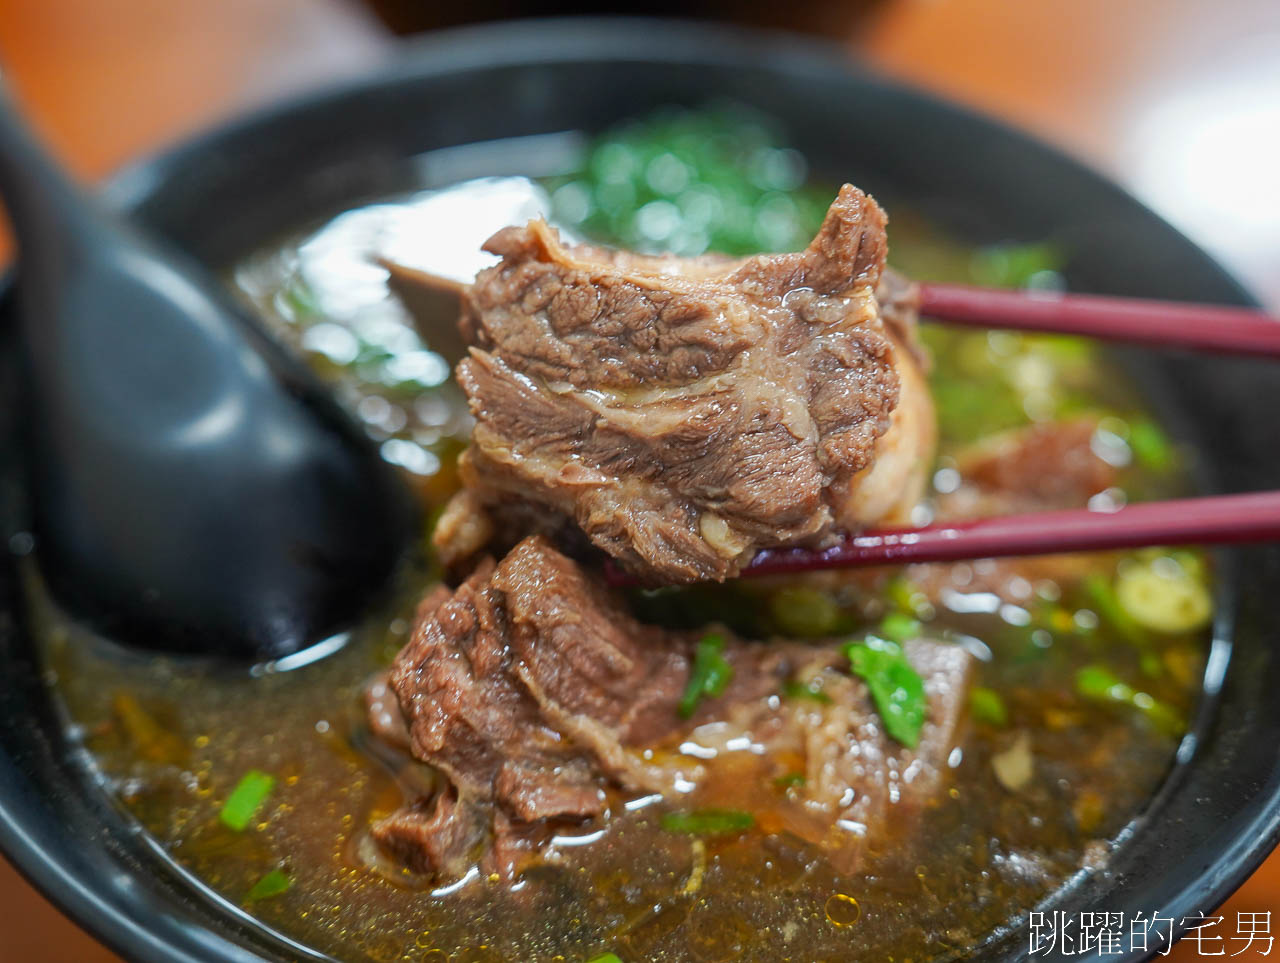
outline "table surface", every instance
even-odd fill
[[[853,51],[882,71],[992,113],[1059,145],[1119,181],[1225,262],[1269,305],[1280,305],[1280,22],[1280,3],[1270,0],[892,0],[847,40]],[[40,3],[0,2],[0,62],[30,117],[65,163],[86,178],[98,178],[133,157],[245,107],[341,75],[361,72],[393,52],[396,44],[361,8],[336,0],[44,0]],[[70,924],[0,860],[0,963],[100,963],[117,959]],[[1220,912],[1230,927],[1238,913],[1280,911],[1280,857],[1277,852]],[[1185,940],[1169,959],[1189,961],[1200,955]],[[1247,949],[1238,958],[1261,958],[1262,953]]]

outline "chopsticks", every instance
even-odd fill
[[[1261,492],[1138,503],[1107,511],[1084,509],[1050,511],[939,524],[916,528],[873,530],[849,536],[829,549],[777,548],[761,550],[741,574],[745,577],[787,574],[865,566],[1066,553],[1071,552],[1134,548],[1151,545],[1234,544],[1280,540],[1280,491]],[[621,588],[641,584],[638,579],[610,563],[605,570],[608,583]]]
[[[847,536],[842,542],[821,551],[805,548],[764,548],[742,571],[742,578],[874,565],[905,565],[910,562],[953,562],[973,558],[994,558],[1189,544],[1238,544],[1280,540],[1280,491],[1177,499],[1161,502],[1141,502],[1106,512],[1081,508],[951,522],[914,529],[880,529]],[[642,583],[610,562],[605,568],[605,580],[621,589]]]
[[[1140,344],[1280,359],[1280,319],[1255,309],[1129,298],[1049,292],[1008,291],[939,283],[918,283],[919,312],[925,317],[958,325],[1070,334]]]
[[[761,550],[742,574],[750,576],[780,574],[878,564],[898,564],[1132,548],[1150,545],[1211,544],[1236,544],[1280,540],[1280,491],[1264,492],[1137,503],[1109,511],[1082,509],[1050,511],[941,524],[912,529],[874,530],[847,537],[838,545],[823,551],[781,548]]]

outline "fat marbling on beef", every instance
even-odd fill
[[[751,643],[722,632],[733,679],[721,695],[703,700],[688,720],[677,711],[700,634],[640,625],[609,590],[539,536],[526,538],[498,564],[486,562],[448,598],[422,607],[410,641],[396,659],[388,680],[398,702],[389,710],[380,687],[370,705],[374,727],[441,771],[449,784],[440,794],[417,801],[374,826],[373,835],[387,853],[417,871],[449,878],[476,864],[509,876],[550,838],[556,827],[608,818],[617,799],[658,792],[669,799],[740,800],[744,785],[767,787],[798,768],[805,776],[790,805],[771,804],[768,831],[787,831],[822,848],[837,868],[854,870],[868,838],[922,805],[937,791],[963,715],[970,658],[960,647],[915,639],[905,650],[924,682],[929,711],[918,745],[911,750],[889,739],[862,682],[848,673],[848,662],[837,644]],[[781,698],[779,692],[789,680],[821,687],[826,701]]]
[[[735,575],[760,547],[785,544],[820,546],[834,539],[838,530],[903,520],[921,495],[934,441],[933,412],[912,338],[911,289],[886,271],[885,214],[872,198],[847,184],[835,199],[814,241],[802,252],[744,258],[648,256],[582,245],[568,248],[544,221],[503,229],[485,247],[502,258],[463,292],[462,334],[471,348],[456,370],[477,425],[460,465],[465,488],[450,505],[437,528],[437,543],[448,560],[474,554],[498,532],[575,528],[628,567],[663,581],[722,579]]]

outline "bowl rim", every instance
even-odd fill
[[[140,207],[194,157],[207,155],[239,137],[260,133],[296,112],[338,105],[344,98],[467,70],[512,66],[638,58],[648,62],[712,66],[765,61],[770,68],[819,79],[837,72],[884,91],[897,91],[948,113],[974,129],[1029,149],[1087,176],[1099,188],[1139,209],[1194,250],[1244,305],[1259,303],[1216,259],[1120,186],[1066,151],[1000,121],[908,83],[884,78],[860,65],[850,50],[827,40],[785,32],[696,20],[618,16],[592,16],[509,20],[447,29],[414,38],[368,73],[285,96],[223,120],[129,162],[102,184],[102,196],[114,207],[131,212]],[[252,951],[215,932],[173,928],[159,934],[145,904],[130,904],[127,912],[100,898],[75,872],[65,853],[50,851],[25,830],[22,812],[0,785],[0,852],[35,888],[79,926],[126,958],[153,963],[174,963],[181,960],[258,960]],[[1197,906],[1218,907],[1261,863],[1280,842],[1280,795],[1275,795],[1251,823],[1240,827],[1233,843],[1179,892],[1180,903],[1194,895]],[[0,294],[10,287],[10,277],[0,278]],[[1130,953],[1113,959],[1132,960],[1146,955]],[[1188,927],[1179,924],[1173,931],[1180,937]]]

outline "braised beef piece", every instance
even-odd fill
[[[485,247],[502,258],[463,293],[462,335],[472,347],[456,371],[477,423],[460,467],[466,489],[446,511],[435,536],[445,558],[466,557],[502,531],[557,533],[568,522],[625,565],[665,582],[732,577],[762,545],[822,545],[836,538],[836,530],[874,522],[916,497],[931,450],[897,461],[905,478],[891,482],[892,501],[856,499],[857,481],[872,464],[900,399],[899,366],[918,364],[909,345],[915,295],[900,277],[882,283],[893,310],[887,328],[875,294],[885,275],[885,216],[873,199],[846,184],[813,242],[802,252],[741,259],[654,257],[587,246],[565,247],[554,230],[541,221],[499,231]],[[913,432],[909,445],[932,447],[932,427]],[[872,503],[877,517],[861,517]]]
[[[374,737],[395,749],[408,750],[409,744],[407,726],[396,695],[391,687],[388,672],[380,672],[364,687],[365,715]],[[442,583],[434,586],[417,605],[415,613],[415,624],[431,616],[443,604],[452,598],[453,592]]]
[[[938,514],[947,519],[973,518],[1085,506],[1090,498],[1115,484],[1118,470],[1094,451],[1093,440],[1099,423],[1093,418],[1084,417],[1064,421],[1044,422],[993,436],[957,455],[956,466],[963,482],[958,489],[939,497]]]
[[[894,269],[885,267],[875,294],[881,319],[897,344],[907,347],[912,351],[919,365],[927,370],[929,358],[917,338],[917,328],[919,320],[920,292],[917,284]]]
[[[377,823],[373,830],[374,838],[397,863],[415,872],[446,878],[460,877],[482,857],[489,838],[488,811],[483,807],[460,801],[456,790],[448,789],[401,809]]]
[[[956,455],[956,467],[962,480],[957,489],[937,497],[937,518],[943,521],[1082,507],[1094,496],[1117,484],[1119,471],[1095,452],[1093,441],[1098,425],[1096,419],[1086,417],[1040,423],[991,437]],[[1097,555],[1075,553],[1021,558],[976,560],[950,564],[920,564],[907,567],[906,576],[930,598],[945,605],[947,592],[988,592],[1017,605],[1028,601],[1032,586],[1041,579],[1069,584],[1098,569]]]
[[[365,685],[364,694],[365,717],[370,730],[375,739],[393,748],[408,751],[409,747],[408,729],[396,695],[390,686],[387,673],[380,673]]]
[[[416,870],[449,876],[474,863],[508,875],[545,843],[556,827],[602,817],[618,799],[651,792],[714,800],[728,792],[736,808],[743,808],[744,786],[766,787],[799,767],[805,782],[776,826],[826,848],[836,865],[852,869],[868,836],[877,833],[892,813],[918,808],[935,792],[962,717],[969,658],[960,648],[922,641],[908,643],[907,655],[924,679],[929,700],[928,722],[914,751],[889,740],[863,683],[847,673],[848,662],[836,645],[742,642],[724,633],[724,656],[734,674],[721,696],[703,699],[689,720],[677,711],[701,633],[673,632],[637,623],[608,589],[538,536],[521,542],[500,564],[484,564],[446,602],[423,612],[389,676],[408,730],[392,737],[407,743],[415,757],[441,769],[451,786],[434,800],[422,800],[374,826],[374,836],[391,855]],[[826,701],[777,697],[788,680],[821,687]],[[389,717],[379,702],[373,725],[383,727]]]

